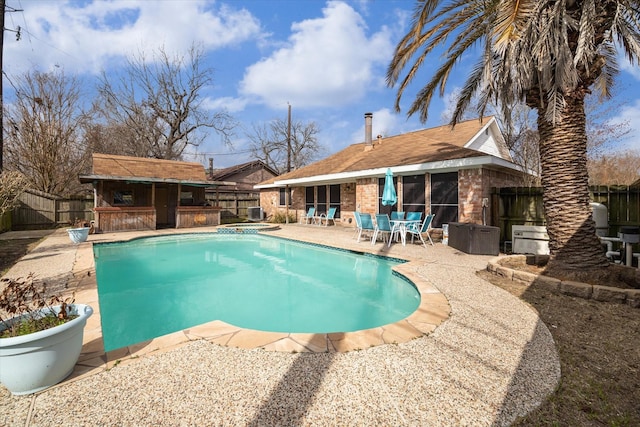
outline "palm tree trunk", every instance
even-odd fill
[[[550,238],[550,258],[547,269],[554,272],[597,269],[601,269],[609,264],[600,244],[591,214],[586,157],[587,140],[585,122],[584,101],[582,97],[567,96],[562,122],[554,124],[546,120],[544,108],[538,110],[538,128],[540,136],[540,155],[542,174],[543,198],[547,230]]]

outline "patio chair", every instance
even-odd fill
[[[402,211],[392,211],[390,217],[391,220],[397,219],[401,220],[405,218],[404,217],[405,213]]]
[[[390,245],[392,229],[391,230],[390,217],[386,214],[376,214],[376,223],[371,243],[373,245],[377,240],[378,235],[381,235],[383,239],[383,244],[385,241],[385,235],[388,240],[388,245]]]
[[[431,245],[434,245],[429,232],[431,228],[431,223],[436,214],[430,214],[425,217],[425,219],[419,227],[414,224],[410,224],[407,228],[407,233],[411,234],[412,239],[411,242],[413,243],[415,235],[416,237],[417,235],[426,249],[426,243],[422,235],[426,234]]]
[[[368,233],[372,235],[375,231],[375,229],[371,215],[372,214],[366,213],[360,213],[360,225],[357,242],[360,242],[361,237],[363,233]]]
[[[414,220],[418,221],[421,220],[422,214],[421,212],[408,212],[406,215],[406,219],[409,220]]]
[[[316,220],[315,219],[315,209],[314,207],[310,207],[308,211],[305,215],[300,218],[300,224],[310,224],[308,223],[314,224]]]
[[[358,211],[354,211],[354,219],[356,223],[355,233],[353,237],[354,238],[356,238],[358,235],[362,227],[361,224],[361,219],[360,214]]]
[[[318,218],[318,225],[322,225],[322,221],[324,220],[325,222],[324,226],[328,226],[329,221],[332,221],[334,226],[335,224],[335,216],[337,209],[336,207],[332,207],[327,214],[322,213]]]

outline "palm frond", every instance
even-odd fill
[[[615,83],[614,78],[618,71],[618,67],[615,46],[611,43],[607,43],[601,46],[600,54],[602,59],[601,69],[598,76],[594,82],[594,86],[600,97],[607,98],[611,98],[611,90]]]
[[[536,0],[516,0],[514,1],[503,1],[497,2],[496,18],[494,24],[494,28],[492,32],[492,36],[495,41],[496,50],[500,50],[505,48],[506,44],[515,40],[521,36],[521,32],[535,7]]]
[[[547,107],[545,113],[545,120],[551,123],[556,124],[561,120],[562,116],[566,103],[563,94],[559,92],[556,88],[551,88],[548,92],[547,103]]]
[[[611,29],[612,35],[612,39],[617,40],[618,44],[623,47],[626,58],[633,64],[640,65],[640,34],[637,32],[640,27],[640,12],[637,7],[620,10],[620,5]]]
[[[597,21],[595,0],[584,0],[579,26],[579,33],[576,50],[573,60],[575,67],[588,64],[591,59],[596,54],[595,41],[595,24]],[[589,67],[585,67],[585,73],[589,74]]]

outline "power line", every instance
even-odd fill
[[[186,154],[196,156],[194,155],[216,156],[226,156],[251,153],[253,150],[248,149],[246,150],[242,150],[230,152],[223,153],[207,152],[195,152],[191,153],[189,152],[185,152]]]

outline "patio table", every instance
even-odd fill
[[[406,239],[407,227],[409,224],[413,224],[420,225],[421,220],[394,219],[392,219],[390,222],[392,226],[391,231],[391,236],[393,236],[396,232],[400,234],[402,245],[406,247]],[[390,236],[388,246],[390,246],[391,240]]]

